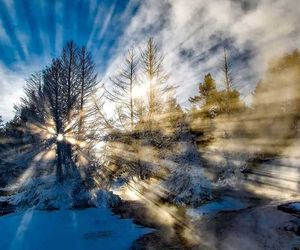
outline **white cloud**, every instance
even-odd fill
[[[0,114],[3,118],[6,121],[11,120],[9,119],[13,118],[14,112],[14,104],[18,103],[23,93],[24,78],[20,75],[16,75],[15,72],[13,72],[7,69],[2,65],[0,65],[0,87],[1,85],[0,94]]]
[[[14,105],[20,103],[20,98],[24,95],[23,88],[25,83],[31,74],[42,69],[46,65],[52,60],[48,56],[42,59],[40,58],[32,57],[30,65],[23,63],[16,64],[13,69],[9,69],[4,65],[0,63],[0,114],[6,122],[14,117]]]
[[[9,42],[9,38],[4,28],[2,20],[0,18],[0,40],[5,43],[8,43]]]
[[[185,103],[189,96],[193,95],[197,90],[196,84],[202,79],[204,74],[210,72],[214,74],[220,84],[221,78],[219,70],[223,51],[222,47],[211,48],[223,39],[230,38],[232,42],[230,46],[241,54],[250,49],[252,54],[246,69],[239,65],[235,65],[239,81],[239,87],[245,97],[254,87],[257,80],[262,74],[268,61],[273,57],[287,51],[292,50],[299,46],[300,34],[300,4],[293,0],[271,0],[253,1],[215,0],[211,1],[197,0],[190,1],[182,0],[149,0],[143,2],[135,16],[131,18],[120,44],[118,52],[112,60],[111,65],[107,70],[106,75],[113,74],[117,66],[121,61],[126,48],[134,43],[140,46],[152,35],[166,56],[165,65],[173,77],[172,81],[180,85],[178,92],[180,103]],[[185,58],[179,55],[182,49],[193,52],[192,58]],[[207,57],[203,57],[201,61],[195,63],[199,57],[207,53]],[[251,81],[247,82],[243,79],[249,79],[250,76]]]
[[[221,87],[221,81],[220,66],[222,58],[223,48],[217,45],[225,39],[230,37],[232,52],[242,54],[249,50],[251,57],[246,68],[244,64],[234,64],[234,70],[237,74],[238,86],[245,97],[255,86],[257,80],[262,74],[268,61],[273,57],[300,47],[300,6],[298,1],[292,0],[197,0],[149,0],[143,1],[131,0],[126,9],[119,19],[127,25],[121,38],[118,43],[115,54],[110,60],[109,65],[103,78],[104,83],[108,83],[108,76],[114,74],[119,65],[123,62],[123,58],[128,48],[134,44],[139,48],[143,48],[147,39],[152,36],[159,45],[165,57],[165,68],[171,75],[170,81],[180,86],[177,91],[179,103],[187,105],[188,97],[194,95],[197,91],[197,85],[203,78],[204,74],[211,72]],[[12,72],[3,66],[0,67],[0,114],[8,118],[12,117],[13,102],[17,101],[22,91],[22,86],[26,77],[33,72],[34,66],[20,65],[21,70]],[[89,45],[106,30],[106,25],[100,26],[101,13],[100,9],[89,40]],[[56,49],[61,50],[62,35],[63,29],[59,21],[56,26]],[[62,5],[56,4],[57,19],[61,21],[62,15]],[[131,11],[139,2],[141,5],[134,16],[130,16]],[[17,34],[23,41],[23,45],[28,43],[27,35]],[[30,65],[36,65],[36,68],[41,68],[41,62],[30,62]],[[106,14],[109,21],[114,9],[112,4],[110,13]],[[0,36],[5,37],[5,33],[0,27]],[[186,52],[189,56],[182,56],[182,51]],[[92,10],[96,7],[96,3],[92,7]]]

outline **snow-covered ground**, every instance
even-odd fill
[[[240,210],[247,207],[247,203],[244,202],[236,198],[229,197],[225,197],[220,200],[214,201],[209,202],[197,208],[193,208],[187,209],[187,214],[192,217],[195,218],[210,214],[217,213],[223,211],[233,211]]]
[[[169,200],[174,203],[179,205],[183,205],[187,204],[195,206],[202,203],[205,200],[209,200],[211,197],[211,184],[206,177],[203,170],[203,162],[200,154],[191,134],[189,133],[182,133],[180,138],[180,142],[176,142],[176,149],[169,155],[165,159],[165,165],[170,169],[170,174],[162,184],[163,188],[169,193]]]
[[[49,211],[29,210],[0,217],[0,250],[7,250],[61,250],[69,249],[76,250],[101,249],[129,249],[133,241],[152,230],[138,226],[128,219],[121,219],[111,213],[110,209],[106,208],[90,208],[83,210],[69,210]]]
[[[216,250],[220,249],[225,250],[244,250],[285,249],[299,249],[300,243],[299,231],[300,225],[299,218],[289,213],[278,210],[276,204],[267,204],[243,209],[239,209],[239,202],[227,200],[218,203],[213,202],[199,208],[199,211],[204,210],[211,213],[200,216],[196,213],[198,217],[194,215],[192,222],[193,228],[200,234],[199,236],[203,245],[200,249],[205,249]]]
[[[300,202],[287,202],[289,203],[282,204],[278,206],[278,209],[291,214],[297,215],[299,218],[300,214]]]

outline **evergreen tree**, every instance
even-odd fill
[[[189,101],[193,104],[197,104],[200,108],[200,112],[204,117],[208,117],[213,118],[216,116],[216,112],[219,110],[220,94],[217,90],[215,81],[211,75],[212,74],[209,74],[205,75],[203,83],[199,83],[199,95],[189,98]]]
[[[269,66],[262,80],[260,80],[254,92],[252,107],[253,111],[251,115],[256,122],[255,126],[252,126],[252,135],[256,138],[267,141],[266,146],[262,146],[267,152],[275,153],[283,147],[287,145],[291,140],[297,137],[298,130],[300,122],[300,87],[299,83],[300,79],[300,54],[298,50],[296,50],[291,53],[282,56],[269,63]]]
[[[181,131],[183,125],[184,119],[184,113],[181,107],[177,102],[176,97],[173,96],[173,95],[168,98],[165,109],[164,108],[165,117],[165,121],[164,121],[166,129],[170,131],[171,132],[175,132],[179,129]]]

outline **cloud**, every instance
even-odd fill
[[[32,57],[30,66],[26,63],[21,63],[15,64],[13,68],[7,68],[4,64],[0,64],[0,114],[3,118],[4,121],[8,121],[14,117],[14,105],[20,103],[20,98],[24,95],[23,88],[26,81],[32,73],[40,70],[51,61],[51,57],[45,57],[42,59],[38,57]]]
[[[101,28],[101,30],[98,38],[100,39],[98,40],[102,40],[104,35],[107,30],[108,26],[110,22],[116,6],[116,0],[111,6],[107,15],[104,20],[104,22]]]
[[[79,12],[72,18],[78,18],[82,15],[87,18],[82,32],[88,32],[88,34],[80,34],[78,42],[82,44],[86,43],[95,55],[95,59],[104,82],[108,84],[108,77],[116,72],[119,66],[123,61],[128,48],[135,44],[138,49],[145,47],[146,39],[153,37],[165,56],[165,68],[171,75],[170,82],[179,86],[177,92],[179,103],[188,106],[188,97],[195,95],[197,91],[197,85],[209,71],[216,79],[219,87],[222,88],[222,77],[220,68],[224,44],[227,48],[233,61],[235,84],[244,97],[248,97],[266,68],[268,61],[274,57],[283,53],[294,49],[299,46],[300,34],[300,5],[295,0],[195,0],[191,1],[181,0],[130,0],[126,3],[119,1],[108,3],[96,0],[91,0],[88,4],[87,12],[80,13],[80,9],[73,8],[68,10]],[[26,22],[18,15],[22,12],[16,2],[7,0],[2,4],[7,10],[0,19],[0,41],[3,46],[3,60],[11,54],[16,56],[12,58],[14,69],[7,64],[1,66],[1,75],[0,90],[1,98],[0,113],[7,113],[6,117],[11,117],[12,103],[16,97],[10,93],[9,85],[16,93],[20,93],[21,79],[33,73],[32,69],[41,69],[44,62],[49,61],[51,51],[50,47],[55,50],[56,54],[60,52],[65,34],[68,30],[64,23],[64,15],[69,14],[64,12],[65,3],[58,1],[53,8],[54,34],[49,34],[49,28],[44,21],[47,9],[43,9],[42,20],[34,19],[40,24],[35,26],[40,29],[40,34],[43,44],[44,51],[43,55],[35,54],[34,45],[30,46],[32,39],[27,29]],[[23,55],[28,60],[26,65],[21,59]],[[56,44],[45,44],[48,38]],[[85,36],[87,41],[79,40]],[[74,19],[74,26],[79,24]],[[34,9],[40,8],[38,4]],[[54,35],[52,40],[48,37]],[[71,37],[75,34],[67,34]]]
[[[9,42],[9,38],[4,28],[3,27],[3,22],[0,18],[0,40],[5,43],[8,43]]]
[[[178,94],[180,103],[187,104],[187,99],[197,91],[197,83],[202,80],[204,74],[210,72],[214,74],[220,87],[222,87],[222,79],[220,67],[224,45],[229,48],[229,52],[234,60],[233,65],[237,81],[237,87],[245,97],[253,90],[257,81],[261,76],[267,66],[267,62],[275,56],[287,51],[297,48],[300,36],[300,27],[299,4],[292,0],[272,0],[252,1],[216,0],[212,1],[196,0],[192,1],[178,0],[149,0],[143,2],[135,15],[131,17],[123,36],[120,40],[118,52],[111,59],[110,66],[106,72],[107,76],[113,73],[121,62],[126,49],[133,44],[142,47],[149,36],[153,36],[165,55],[165,67],[172,75],[171,81],[179,85]]]
[[[21,97],[23,93],[23,86],[25,81],[22,75],[16,75],[15,72],[11,71],[7,69],[2,65],[0,65],[0,84],[1,88],[0,95],[0,108],[1,112],[0,114],[3,118],[5,122],[13,118],[14,110],[14,104],[17,104]]]

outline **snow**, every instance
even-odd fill
[[[211,193],[210,184],[207,180],[203,175],[203,172],[199,168],[191,166],[183,166],[182,169],[175,170],[171,175],[164,183],[164,185],[169,192],[174,196],[172,200],[174,203],[179,205],[186,204],[196,205],[206,200],[211,198]]]
[[[202,168],[202,159],[197,147],[193,140],[192,136],[188,133],[181,135],[180,142],[177,143],[177,148],[175,154],[173,152],[170,157],[166,159],[171,163],[168,165],[170,172],[170,174],[166,180],[164,181],[163,186],[170,194],[171,201],[176,204],[181,205],[189,204],[190,205],[196,206],[204,201],[211,198],[211,185],[206,177]]]
[[[298,214],[299,216],[300,212],[300,202],[289,202],[291,203],[283,204],[278,206],[278,209],[288,213],[294,214]]]
[[[248,250],[253,249],[257,250],[274,249],[299,249],[300,243],[300,238],[297,234],[300,223],[298,218],[288,213],[284,213],[277,209],[277,204],[269,204],[271,203],[259,206],[255,206],[230,213],[224,213],[214,214],[212,217],[208,216],[204,216],[198,219],[193,220],[193,227],[199,232],[201,232],[202,239],[205,239],[206,249],[211,249],[215,250],[219,249],[226,250]]]
[[[117,205],[120,201],[120,199],[110,191],[99,188],[95,188],[91,190],[86,189],[84,185],[78,181],[74,180],[67,180],[62,184],[56,181],[55,175],[44,178],[42,177],[29,179],[21,183],[16,183],[0,190],[12,192],[12,195],[3,197],[0,196],[0,201],[5,202],[5,201],[15,206],[19,209],[29,208],[44,209],[46,210],[51,209],[69,209],[75,207],[85,206],[106,207],[112,207]]]
[[[293,209],[298,211],[299,213],[300,211],[300,202],[295,202],[297,203],[291,203],[289,206]]]
[[[195,209],[189,209],[187,210],[187,214],[192,217],[201,217],[202,215],[206,215],[223,211],[231,211],[240,210],[247,207],[247,204],[237,199],[230,197],[225,197],[220,200],[207,203]]]
[[[21,212],[0,217],[0,249],[3,250],[50,250],[71,249],[75,250],[104,249],[129,249],[133,241],[142,235],[151,231],[149,228],[142,228],[136,225],[130,219],[121,219],[111,213],[108,208],[91,208],[83,210],[68,210],[50,211],[28,210],[25,212]]]

